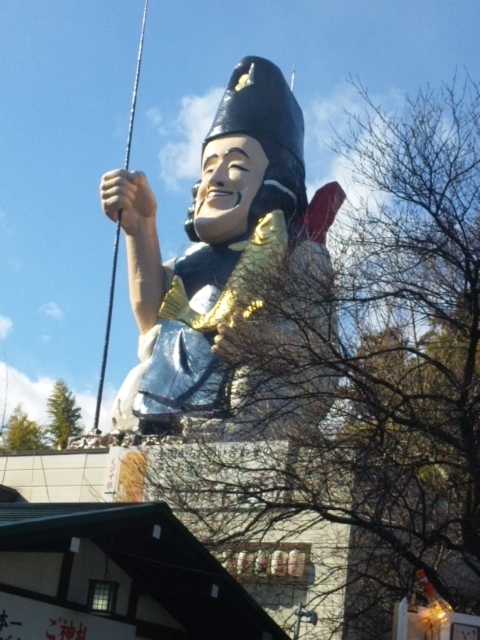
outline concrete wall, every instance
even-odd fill
[[[262,541],[281,545],[287,543],[307,543],[311,544],[310,562],[305,580],[263,580],[241,581],[243,585],[275,621],[293,635],[298,604],[302,603],[303,611],[314,611],[318,617],[318,624],[314,626],[302,618],[299,637],[314,640],[328,638],[340,638],[341,634],[336,630],[343,619],[344,598],[345,592],[343,587],[346,577],[346,571],[349,530],[346,526],[321,522],[311,516],[300,515],[295,519],[276,528],[263,537]]]

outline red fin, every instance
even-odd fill
[[[300,224],[308,229],[311,235],[313,240],[320,244],[326,245],[326,233],[333,222],[338,211],[342,205],[346,197],[345,193],[338,182],[330,182],[318,189],[315,193]]]

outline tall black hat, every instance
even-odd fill
[[[205,139],[205,144],[215,138],[226,135],[243,133],[259,140],[270,139],[288,149],[304,167],[303,145],[304,139],[304,123],[302,111],[282,73],[276,65],[263,58],[250,56],[245,58],[235,67],[211,128]]]

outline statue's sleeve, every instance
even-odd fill
[[[284,330],[287,334],[291,334],[293,339],[298,336],[299,347],[306,348],[307,335],[312,341],[312,348],[320,348],[322,344],[326,346],[337,339],[338,325],[337,314],[335,306],[334,285],[334,276],[331,259],[328,251],[325,246],[312,241],[307,241],[297,245],[290,258],[290,264],[287,264],[285,289],[288,293],[285,297],[285,301],[283,305],[285,318],[290,317],[295,320],[284,322]]]
[[[307,241],[298,245],[290,257],[291,264],[287,265],[286,288],[290,295],[285,297],[285,317],[294,319],[285,321],[282,328],[285,342],[288,346],[284,377],[286,394],[291,400],[300,421],[304,424],[317,424],[326,417],[332,405],[338,381],[335,364],[337,360],[338,322],[334,291],[334,273],[330,256],[326,247],[312,241]]]
[[[137,354],[139,359],[142,363],[150,359],[158,336],[160,331],[160,324],[157,322],[149,331],[139,336],[138,350]],[[166,282],[166,291],[168,291],[171,285],[174,276],[175,262],[175,258],[163,264],[163,271]]]
[[[333,404],[339,377],[335,367],[337,347],[337,315],[333,296],[334,276],[330,255],[326,247],[310,241],[299,243],[289,257],[277,285],[272,281],[270,289],[276,297],[281,292],[281,299],[273,301],[274,312],[268,316],[268,326],[274,328],[274,335],[280,336],[280,341],[274,340],[271,347],[267,344],[258,349],[259,357],[254,357],[237,371],[231,387],[231,400],[235,415],[236,424],[227,425],[231,437],[239,437],[237,433],[259,432],[265,437],[282,438],[293,432],[315,430],[329,412]]]

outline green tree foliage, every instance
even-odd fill
[[[60,449],[66,448],[69,438],[80,435],[83,431],[83,425],[81,421],[81,409],[76,403],[75,397],[69,389],[64,381],[59,379],[55,382],[52,393],[47,400],[47,411],[49,419],[47,431],[52,440],[54,447]]]
[[[9,451],[34,451],[46,448],[43,436],[42,428],[36,422],[29,419],[27,413],[23,411],[21,405],[17,405],[6,425],[6,446]]]

